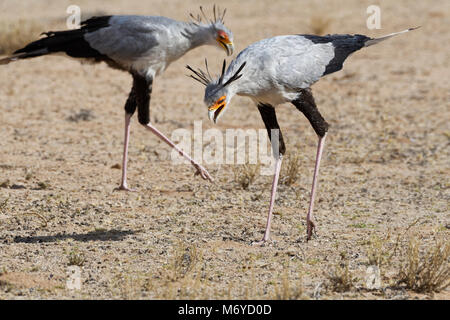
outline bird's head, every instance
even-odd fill
[[[195,74],[189,76],[206,86],[205,91],[204,102],[208,108],[208,118],[216,124],[220,116],[222,116],[227,106],[235,92],[233,87],[229,85],[243,76],[240,74],[246,63],[241,64],[237,71],[233,73],[231,77],[227,77],[229,70],[227,70],[227,74],[225,74],[226,61],[224,59],[221,76],[215,80],[211,78],[208,68],[207,61],[205,58],[206,72],[199,69],[197,71],[188,66],[186,67]]]
[[[208,31],[208,35],[210,38],[210,43],[216,45],[220,48],[224,49],[228,56],[232,55],[234,51],[233,39],[233,35],[231,31],[224,25],[224,19],[226,12],[226,8],[222,11],[214,5],[213,8],[213,19],[208,19],[201,5],[200,7],[201,15],[199,14],[195,17],[191,12],[190,16],[194,25],[206,27]],[[204,18],[205,22],[202,22]]]
[[[232,55],[234,51],[233,39],[233,35],[231,31],[224,26],[222,22],[217,22],[213,25],[215,30],[216,34],[215,40],[219,46],[225,50],[228,56]]]
[[[217,123],[218,119],[223,113],[226,107],[231,99],[231,95],[229,92],[229,87],[219,87],[214,84],[211,84],[206,87],[205,91],[204,102],[208,108],[208,115],[209,119],[215,123]]]

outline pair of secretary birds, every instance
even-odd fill
[[[372,38],[362,35],[296,35],[278,36],[253,43],[245,49],[227,67],[224,60],[221,75],[213,80],[206,64],[206,72],[186,66],[192,72],[191,77],[206,86],[204,100],[208,108],[208,116],[215,123],[224,113],[234,95],[248,96],[255,102],[268,132],[276,160],[267,221],[263,240],[254,244],[263,244],[270,240],[270,229],[273,209],[283,155],[286,149],[275,112],[275,106],[285,102],[290,102],[305,115],[319,138],[309,206],[307,217],[307,241],[311,238],[314,228],[313,208],[317,187],[318,173],[326,135],[329,127],[316,106],[310,87],[323,76],[340,70],[348,56],[359,49],[373,45],[398,34],[415,30],[411,28],[379,38]],[[213,45],[225,50],[228,56],[233,54],[233,33],[223,25],[225,12],[213,6],[213,19],[208,19],[202,7],[200,7],[201,15],[191,16],[191,22],[182,22],[159,16],[131,16],[123,15],[94,17],[82,22],[79,29],[63,31],[52,31],[44,33],[45,37],[30,43],[9,57],[0,60],[0,64],[56,53],[66,53],[69,57],[87,59],[93,62],[106,62],[110,67],[129,72],[133,78],[133,84],[125,105],[125,125],[121,183],[117,189],[131,191],[127,183],[127,159],[131,118],[137,109],[139,123],[190,161],[202,178],[213,181],[207,170],[174,144],[150,122],[150,97],[154,78],[165,70],[170,64],[192,49],[204,45]]]

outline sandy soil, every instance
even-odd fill
[[[213,185],[200,179],[188,165],[173,165],[168,156],[169,148],[133,121],[131,132],[129,182],[137,193],[113,192],[119,181],[122,146],[123,106],[132,81],[128,74],[109,69],[105,64],[87,65],[60,56],[44,57],[0,67],[0,299],[80,298],[85,299],[237,298],[406,299],[449,299],[449,292],[419,294],[397,283],[399,270],[404,266],[409,238],[418,239],[422,253],[449,239],[449,119],[450,38],[448,18],[450,10],[448,1],[380,1],[382,12],[382,30],[366,29],[366,8],[372,1],[278,1],[227,1],[226,25],[233,31],[237,53],[256,40],[280,34],[310,33],[321,27],[320,16],[330,21],[324,33],[360,33],[375,37],[421,24],[421,29],[356,53],[346,61],[344,70],[322,79],[312,88],[319,108],[331,126],[322,163],[316,207],[317,235],[311,242],[305,242],[305,220],[317,140],[306,119],[291,105],[280,106],[277,112],[290,156],[297,154],[300,168],[297,180],[291,186],[280,185],[272,228],[273,245],[253,248],[250,243],[262,237],[270,192],[271,176],[258,176],[246,191],[235,180],[236,167],[231,165],[207,165],[216,180]],[[155,81],[151,105],[151,119],[159,129],[169,135],[177,128],[193,129],[194,120],[203,120],[203,128],[264,128],[257,110],[249,99],[236,97],[216,127],[207,120],[207,111],[202,102],[203,87],[186,77],[185,64],[201,66],[207,56],[213,70],[218,70],[225,54],[214,48],[200,48],[185,55]],[[161,15],[183,20],[201,4],[210,8],[211,3],[204,1],[133,1],[117,0],[102,2],[79,0],[83,13],[138,14]],[[27,1],[1,0],[0,20],[38,21],[45,29],[64,28],[65,11],[71,1]],[[373,290],[366,289],[366,271],[374,255],[380,256],[381,288]],[[71,290],[66,287],[69,265],[79,265],[81,273],[81,290]],[[349,288],[339,291],[334,277],[348,265]]]

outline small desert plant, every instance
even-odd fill
[[[75,266],[83,266],[86,260],[84,254],[79,252],[76,248],[72,250],[67,254],[68,261],[68,265],[70,266],[74,265]]]
[[[40,190],[46,190],[50,188],[50,185],[48,181],[42,182],[44,181],[41,181],[37,183],[38,186]]]
[[[354,276],[349,269],[349,262],[347,258],[345,253],[341,253],[341,261],[335,267],[333,272],[329,275],[330,289],[336,292],[343,292],[350,291],[354,286],[357,279]]]
[[[3,212],[1,213],[5,212],[9,201],[9,197],[4,200],[0,201],[0,212]]]
[[[185,298],[194,299],[204,299],[208,296],[207,292],[211,287],[207,278],[204,274],[205,264],[202,265],[202,254],[195,245],[188,245],[180,242],[180,243],[176,245],[174,255],[173,257],[166,266],[167,272],[164,276],[164,284],[162,292],[160,294],[162,298],[167,299]]]
[[[280,180],[280,182],[288,186],[293,184],[297,181],[300,165],[300,155],[297,153],[293,153],[288,155],[288,159],[286,168],[284,171]]]
[[[42,227],[47,227],[48,223],[47,219],[45,217],[42,213],[42,208],[41,211],[40,209],[41,213],[40,212],[32,211],[28,212],[24,212],[23,215],[35,216],[42,220]]]
[[[8,179],[6,180],[5,180],[1,182],[0,183],[0,188],[9,188],[10,186],[10,180]]]
[[[398,274],[398,284],[405,284],[407,288],[419,293],[423,293],[438,292],[447,288],[450,283],[450,270],[449,266],[450,252],[450,244],[440,241],[438,241],[434,247],[428,249],[424,254],[420,254],[419,245],[417,238],[411,238],[407,249],[403,256],[403,263]]]
[[[393,257],[397,254],[401,241],[401,240],[409,230],[413,227],[418,223],[420,219],[417,219],[410,224],[408,226],[402,234],[398,234],[394,242],[391,238],[391,231],[388,231],[386,237],[382,239],[375,235],[371,235],[369,242],[369,247],[367,250],[368,261],[369,265],[375,265],[380,268],[391,263]]]
[[[285,268],[281,277],[281,286],[275,284],[274,288],[275,292],[274,299],[283,300],[297,300],[302,298],[304,291],[301,276],[298,281],[293,286],[293,281],[289,280],[288,268]]]
[[[239,184],[242,189],[247,190],[250,185],[255,181],[258,176],[259,171],[260,167],[260,164],[253,165],[249,164],[243,164],[245,165],[236,166],[233,168],[234,174],[234,180]]]
[[[382,239],[375,235],[370,238],[369,242],[369,246],[367,250],[368,262],[369,265],[374,265],[380,268],[390,262],[392,257],[393,253],[391,253],[388,247],[390,243],[390,233],[383,239]]]
[[[14,287],[12,284],[5,280],[0,279],[0,289],[2,289],[2,291],[7,292],[5,293],[12,291]]]
[[[196,265],[203,259],[201,254],[194,245],[188,246],[184,244],[179,244],[175,250],[175,255],[169,266],[172,272],[171,280],[175,281],[185,277],[188,273],[192,272]]]

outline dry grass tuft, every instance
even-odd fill
[[[293,282],[289,278],[289,269],[285,268],[281,277],[281,286],[275,284],[274,288],[275,292],[273,299],[282,300],[297,300],[303,298],[304,290],[301,275],[297,282],[293,286]]]
[[[324,35],[329,26],[331,22],[331,18],[326,17],[322,16],[312,16],[310,20],[309,26],[312,33],[316,35]]]
[[[11,184],[10,185],[10,180],[8,179],[6,180],[5,180],[1,182],[0,183],[0,188],[9,188]]]
[[[1,201],[0,202],[0,212],[2,213],[6,212],[7,206],[8,206],[9,198],[9,197]]]
[[[208,296],[208,291],[211,287],[205,275],[202,275],[201,268],[203,258],[202,254],[195,245],[188,245],[181,242],[175,249],[175,254],[167,266],[168,271],[166,274],[164,289],[160,295],[164,299],[188,298],[189,299],[206,299]]]
[[[349,291],[355,287],[356,279],[349,269],[349,262],[345,254],[346,253],[341,253],[341,262],[336,265],[334,271],[329,275],[330,289],[335,292],[345,292]]]
[[[398,274],[398,284],[405,284],[407,288],[419,293],[425,293],[438,292],[447,288],[450,283],[450,270],[449,266],[450,252],[450,244],[439,240],[434,247],[427,249],[425,253],[420,254],[419,241],[415,238],[411,238],[407,249],[403,256],[403,263]]]
[[[373,265],[378,266],[381,270],[381,267],[387,265],[391,262],[392,258],[395,253],[394,249],[392,253],[389,247],[391,243],[390,239],[391,239],[389,231],[387,235],[383,240],[375,235],[371,236],[369,242],[369,246],[367,250],[368,262],[369,265]],[[398,239],[395,245],[396,249],[398,245]]]
[[[235,182],[237,182],[242,189],[247,190],[252,183],[256,180],[259,174],[260,166],[260,164],[250,165],[252,164],[243,164],[245,165],[241,165],[233,167],[234,177]]]
[[[280,180],[281,183],[289,186],[293,184],[297,181],[300,167],[300,154],[298,153],[292,153],[290,154],[289,154],[287,158],[288,158],[287,164]]]
[[[193,270],[198,263],[203,259],[201,254],[194,245],[188,246],[184,244],[180,244],[176,249],[175,256],[172,262],[171,267],[172,274],[171,278],[173,282],[183,278]]]
[[[24,215],[35,216],[41,219],[42,223],[42,227],[47,227],[48,223],[47,219],[42,214],[38,212],[30,211],[32,212],[25,212],[23,213]]]
[[[68,266],[73,266],[71,265],[78,266],[83,266],[86,261],[84,254],[78,251],[76,248],[72,250],[67,254],[68,262]]]

